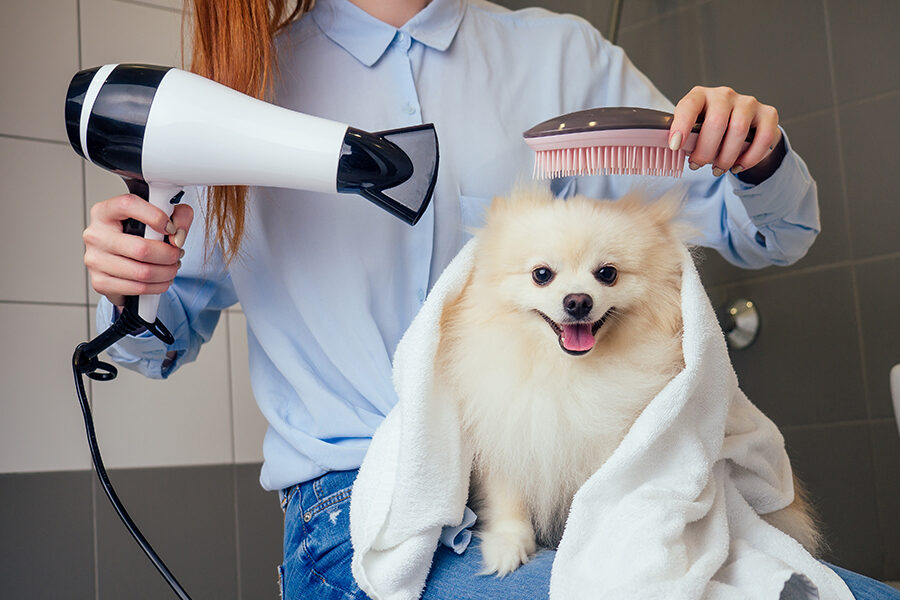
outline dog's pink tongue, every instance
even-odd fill
[[[564,347],[568,350],[577,352],[590,350],[594,344],[595,340],[591,331],[592,327],[591,323],[582,323],[580,324],[562,324],[563,332],[562,341]]]

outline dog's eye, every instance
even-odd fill
[[[554,275],[553,271],[546,267],[537,267],[532,272],[532,277],[535,283],[541,286],[546,285],[553,279]]]
[[[594,274],[596,279],[600,282],[606,285],[613,285],[617,278],[617,269],[611,265],[606,265],[599,268]]]

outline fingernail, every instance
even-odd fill
[[[187,234],[184,229],[178,229],[174,236],[173,242],[176,247],[182,248]]]
[[[682,139],[682,134],[680,131],[676,131],[670,138],[669,146],[670,150],[675,151],[679,149],[681,145]]]
[[[169,235],[174,235],[176,232],[176,228],[173,222],[172,221],[168,221],[166,226],[166,230]]]
[[[712,170],[713,176],[717,177],[721,176],[724,172],[724,170],[720,168],[716,167],[715,166]]]
[[[179,257],[180,259],[184,257],[185,255],[185,250],[183,249],[181,249],[179,255]]]
[[[689,163],[689,168],[692,170],[696,170],[700,168],[700,165],[692,161],[690,162]]]
[[[736,166],[732,167],[731,171],[733,174],[737,174],[743,171],[744,169],[745,168],[740,165],[734,165]]]

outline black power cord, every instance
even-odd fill
[[[105,331],[89,342],[78,345],[73,355],[72,363],[76,389],[83,415],[86,433],[94,467],[103,489],[116,512],[132,536],[175,593],[180,600],[191,600],[189,596],[144,537],[125,509],[115,492],[104,467],[96,438],[92,415],[85,391],[83,375],[97,381],[108,381],[117,377],[117,369],[111,365],[98,360],[97,356],[126,335],[139,333],[146,329],[167,345],[173,343],[174,337],[158,319],[152,325],[138,316],[132,304],[128,303],[116,322]]]

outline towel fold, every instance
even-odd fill
[[[556,600],[589,598],[620,599],[795,599],[853,600],[841,578],[805,551],[801,545],[757,516],[786,507],[794,499],[791,470],[780,431],[740,391],[716,317],[686,249],[683,258],[682,296],[684,369],[649,403],[610,458],[576,493],[552,569],[549,595]],[[443,527],[462,524],[472,460],[454,407],[436,403],[431,392],[440,318],[446,301],[460,292],[472,269],[476,240],[468,243],[442,274],[396,350],[393,375],[399,401],[376,432],[356,480],[351,505],[352,570],[360,587],[374,600],[406,600],[420,597]]]

